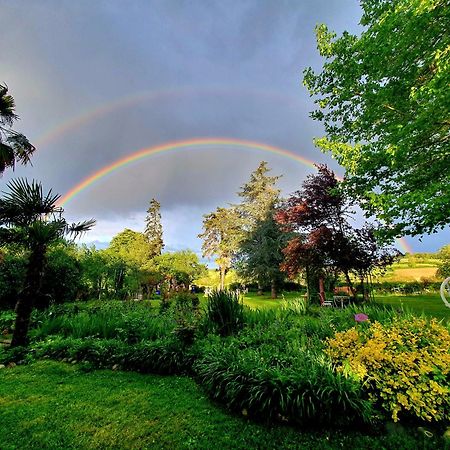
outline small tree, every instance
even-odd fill
[[[155,258],[154,262],[159,271],[165,278],[169,286],[169,290],[175,290],[179,288],[187,289],[194,279],[206,274],[207,269],[205,265],[200,263],[197,255],[193,252],[189,250],[183,250],[177,252],[165,253]]]
[[[23,179],[9,181],[7,186],[9,190],[0,200],[0,243],[15,243],[26,248],[29,253],[26,272],[25,286],[16,305],[16,322],[11,346],[26,345],[30,317],[32,311],[34,299],[40,295],[43,276],[45,269],[47,252],[49,245],[60,240],[66,235],[71,235],[75,236],[88,230],[95,224],[94,220],[70,224],[62,217],[63,209],[57,206],[57,202],[60,196],[50,191],[44,195],[41,184],[34,181],[30,183]]]
[[[283,232],[280,226],[275,220],[271,212],[265,220],[257,222],[255,228],[250,232],[248,236],[240,245],[238,261],[239,271],[246,277],[257,281],[260,286],[270,284],[272,298],[277,298],[277,291],[285,276],[279,267],[283,261],[283,255],[282,251],[286,245],[288,237],[287,233]]]
[[[444,278],[450,277],[450,245],[446,245],[439,250],[438,255],[437,255],[440,261],[438,265],[437,276]]]

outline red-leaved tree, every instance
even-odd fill
[[[285,259],[281,268],[292,277],[302,271],[306,274],[309,294],[313,295],[317,292],[318,280],[324,277],[326,272],[343,274],[355,298],[356,293],[350,274],[358,275],[360,280],[364,280],[374,269],[392,263],[397,254],[393,249],[383,248],[377,244],[373,227],[366,226],[359,230],[353,228],[349,222],[354,206],[339,188],[339,183],[333,171],[324,165],[317,165],[318,173],[307,177],[301,188],[292,195],[279,210],[276,219],[287,231],[296,233],[295,237],[290,240],[284,250]]]

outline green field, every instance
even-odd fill
[[[251,422],[244,417],[230,415],[207,399],[200,388],[190,378],[178,376],[169,377],[103,370],[86,373],[82,366],[48,361],[42,361],[30,365],[0,370],[0,446],[1,450],[24,449],[73,449],[128,448],[179,449],[183,448],[204,449],[285,449],[335,449],[339,448],[370,449],[399,448],[403,449],[426,448],[436,448],[436,442],[410,431],[405,432],[400,429],[394,432],[368,435],[353,431],[303,431],[281,426],[271,427]]]

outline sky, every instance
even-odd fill
[[[312,138],[323,135],[322,125],[308,118],[314,104],[302,83],[302,71],[309,66],[319,70],[321,61],[316,48],[314,28],[317,23],[324,23],[337,32],[359,33],[360,6],[357,0],[161,0],[76,0],[0,0],[0,24],[2,47],[0,54],[0,82],[6,83],[15,99],[20,120],[14,128],[24,133],[37,148],[32,167],[17,167],[14,173],[7,172],[0,181],[0,190],[11,177],[24,176],[41,180],[45,186],[64,196],[85,179],[103,168],[140,150],[193,139],[250,141],[288,151],[310,162],[326,163],[342,176],[343,171],[332,158],[313,147]],[[201,243],[197,236],[201,231],[203,214],[238,201],[237,192],[262,160],[268,161],[274,175],[283,175],[279,185],[284,196],[298,189],[307,175],[315,172],[314,168],[291,157],[252,146],[214,142],[158,152],[122,167],[99,179],[75,195],[64,205],[67,219],[76,221],[93,217],[98,221],[96,227],[82,238],[103,248],[114,235],[126,228],[142,231],[149,202],[153,197],[160,201],[166,250],[189,248],[200,253]],[[410,249],[416,252],[437,250],[449,241],[449,228],[434,235],[407,239]]]

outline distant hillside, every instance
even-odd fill
[[[380,277],[376,277],[376,281],[408,282],[411,281],[419,281],[425,278],[438,281],[435,277],[439,260],[436,253],[416,253],[414,254],[407,254],[398,262],[394,264],[387,270],[386,274]]]

